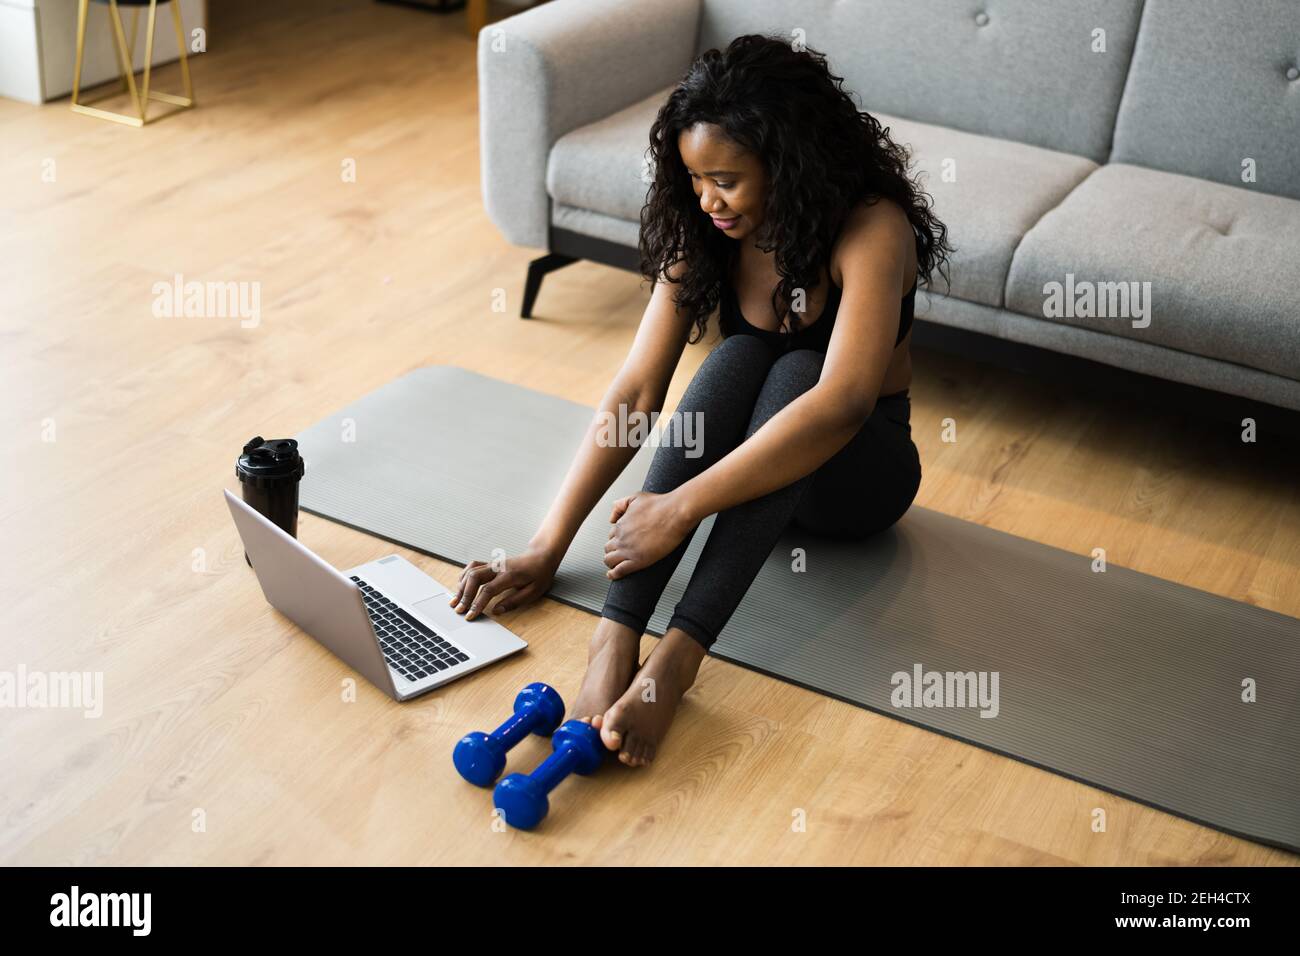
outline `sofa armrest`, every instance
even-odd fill
[[[676,82],[695,57],[702,0],[554,0],[481,29],[477,49],[482,193],[488,216],[511,243],[541,248],[547,247],[549,206],[545,183],[547,163],[552,146],[565,133],[606,116]]]

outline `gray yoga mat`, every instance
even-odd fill
[[[914,505],[895,527],[865,542],[837,542],[791,528],[778,543],[713,649],[714,656],[1046,769],[1235,835],[1300,851],[1300,620],[1110,564],[1103,574],[1093,571],[1091,555],[1074,554]],[[300,497],[303,509],[457,564],[518,552],[533,535],[558,490],[594,412],[592,408],[452,366],[430,366],[385,385],[297,435],[307,464]],[[646,444],[584,523],[557,574],[550,597],[599,614],[608,583],[602,558],[613,500],[640,489],[655,448]],[[913,676],[925,672],[985,673],[985,704],[948,697],[946,705],[894,706],[899,671]],[[662,634],[713,524],[703,522],[649,624],[651,633]],[[1242,700],[1246,680],[1257,687],[1255,702]],[[793,550],[803,549],[804,569],[795,571]]]

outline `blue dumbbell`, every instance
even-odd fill
[[[513,715],[490,735],[479,732],[470,732],[456,744],[453,755],[454,766],[465,780],[480,787],[490,786],[500,775],[506,764],[506,753],[531,732],[543,736],[552,735],[563,719],[565,707],[559,693],[546,683],[536,682],[525,687],[515,698]]]
[[[588,776],[598,769],[607,751],[600,739],[600,731],[590,724],[579,720],[568,720],[556,731],[552,739],[553,753],[529,775],[511,774],[497,784],[494,793],[494,805],[503,811],[506,822],[517,829],[531,830],[547,815],[549,807],[547,795],[572,772]]]

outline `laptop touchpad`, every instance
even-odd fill
[[[411,604],[413,609],[433,622],[435,630],[447,634],[461,627],[474,622],[468,621],[448,604],[450,597],[447,593]]]

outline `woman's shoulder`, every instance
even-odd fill
[[[878,197],[869,203],[865,200],[859,202],[847,214],[831,252],[831,279],[839,286],[843,287],[843,266],[848,263],[878,258],[892,248],[905,257],[909,274],[914,267],[911,262],[915,255],[915,233],[910,220],[901,205],[886,197]]]
[[[676,260],[665,268],[661,270],[660,276],[667,279],[671,283],[676,284],[682,281],[688,269],[688,263],[687,259],[683,257]]]

